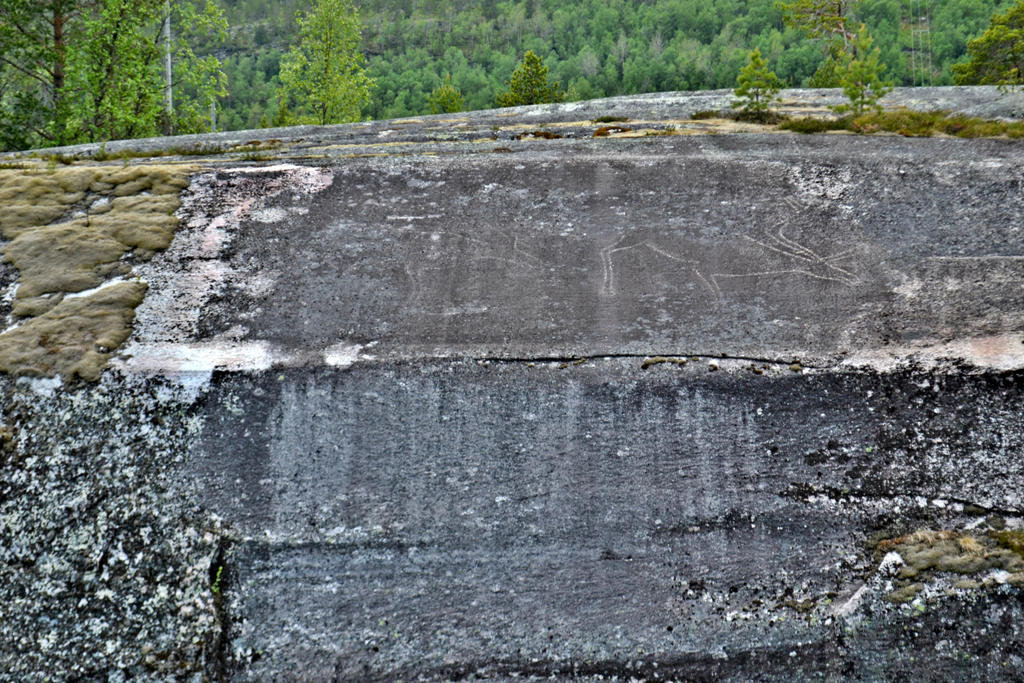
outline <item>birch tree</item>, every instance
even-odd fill
[[[281,110],[287,112],[284,123],[291,124],[316,123],[321,125],[357,121],[375,83],[366,74],[359,46],[361,36],[359,17],[350,0],[317,0],[309,13],[298,12],[299,42],[281,59],[279,97],[281,101]]]

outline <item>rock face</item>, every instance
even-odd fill
[[[729,93],[663,95],[348,126],[205,138],[223,153],[186,157],[197,169],[180,198],[179,227],[169,248],[131,265],[147,289],[129,336],[97,383],[5,377],[0,453],[0,621],[16,638],[0,645],[0,675],[17,680],[86,676],[255,680],[445,680],[524,677],[782,681],[813,678],[989,680],[1024,677],[1024,426],[1024,336],[1023,141],[792,135],[689,120],[694,111],[724,106]],[[1021,103],[985,89],[898,90],[890,102],[1010,116]],[[786,92],[792,111],[813,111],[835,93]],[[168,142],[142,141],[151,153]]]

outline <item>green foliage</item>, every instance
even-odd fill
[[[452,85],[462,93],[467,110],[493,107],[497,93],[506,91],[504,83],[528,49],[543,57],[551,80],[560,82],[570,99],[597,98],[629,93],[733,87],[751,49],[759,48],[766,63],[789,87],[838,86],[837,63],[826,41],[809,39],[806,33],[784,22],[784,13],[775,0],[733,0],[711,3],[700,0],[652,0],[610,3],[605,0],[508,0],[484,3],[455,0],[416,2],[409,0],[365,0],[359,4],[364,31],[367,74],[379,84],[362,114],[379,119],[411,116],[430,112],[430,92],[450,73]],[[896,0],[862,0],[842,12],[848,28],[865,23],[880,49],[887,75],[901,85],[953,83],[949,65],[962,58],[969,38],[984,31],[993,12],[1005,8],[1011,0],[931,0],[927,22]],[[233,0],[226,8],[232,24],[248,28],[232,32],[232,57],[225,60],[231,94],[218,123],[227,128],[251,127],[274,121],[278,102],[264,93],[276,91],[278,73],[274,59],[281,46],[294,42],[295,10],[310,0]],[[927,27],[927,50],[921,48],[921,31]]]
[[[994,13],[1008,11],[1016,0],[931,0],[925,19],[897,0],[821,1],[733,0],[711,3],[700,0],[645,0],[641,2],[608,2],[604,0],[505,0],[477,3],[466,0],[364,0],[359,3],[366,74],[378,84],[359,114],[380,119],[429,113],[432,90],[447,80],[462,94],[465,110],[491,107],[526,50],[542,56],[550,80],[559,82],[571,98],[597,98],[629,93],[734,87],[751,50],[756,48],[779,79],[794,87],[837,86],[848,41],[837,28],[852,34],[863,21],[878,45],[887,76],[902,85],[953,83],[950,66],[964,58],[970,37],[982,35]],[[54,41],[53,8],[64,12],[64,63],[81,43],[85,22],[108,0],[0,0],[0,145],[9,149],[73,142],[59,123],[67,120],[67,105],[79,95],[53,88],[61,53]],[[298,39],[297,10],[308,10],[313,0],[226,0],[222,4],[232,31],[224,42],[217,31],[191,31],[186,41],[197,57],[220,54],[230,94],[219,101],[218,129],[238,130],[314,117],[302,100],[280,100],[282,57]],[[177,121],[175,130],[204,129],[211,99],[181,81],[194,71],[175,60],[175,109],[181,119],[190,108],[193,122]],[[159,44],[159,19],[148,24],[139,43]],[[176,41],[189,26],[183,17],[174,20]],[[161,4],[163,0],[141,0],[130,11]],[[204,10],[206,0],[188,0],[189,4]]]
[[[804,134],[811,134],[842,130],[849,130],[851,123],[851,117],[847,116],[836,119],[828,119],[813,117],[805,117],[787,120],[782,122],[778,128]]]
[[[154,135],[167,127],[177,132],[198,132],[210,128],[207,116],[211,102],[224,95],[226,80],[217,58],[211,55],[197,56],[192,47],[226,35],[226,21],[214,0],[53,0],[46,3],[22,0],[5,0],[0,6],[0,144],[7,149]],[[169,119],[164,103],[165,80],[162,65],[167,46],[160,34],[169,7],[173,38],[170,47],[173,63],[175,109]]]
[[[522,61],[516,68],[510,81],[506,81],[507,91],[498,95],[495,100],[498,107],[507,107],[557,102],[561,102],[565,95],[559,88],[559,84],[548,82],[548,68],[533,51],[529,49],[524,56]]]
[[[850,12],[858,5],[860,0],[793,0],[789,2],[779,2],[779,8],[783,11],[785,23],[805,33],[809,38],[816,39],[851,41],[853,36],[847,28],[847,23]]]
[[[214,45],[222,45],[228,39],[228,24],[222,10],[215,0],[179,0],[172,4],[172,23],[177,38],[173,48],[174,80],[174,119],[172,127],[175,134],[186,134],[203,132],[211,130],[210,107],[228,94],[227,79],[221,60],[209,52],[197,53],[194,48],[199,45],[208,50]]]
[[[779,6],[783,12],[786,25],[794,28],[810,39],[822,45],[824,57],[807,84],[811,87],[840,87],[845,65],[856,49],[854,45],[856,37],[848,27],[851,12],[859,5],[860,0],[794,0],[788,3],[780,2]]]
[[[849,15],[859,4],[860,0],[794,0],[790,2],[780,2],[779,7],[783,11],[785,23],[801,32],[810,39],[824,42],[827,57],[834,58],[840,54],[849,52],[855,36],[848,27]]]
[[[781,123],[778,128],[801,133],[818,133],[832,131],[847,131],[860,134],[894,133],[909,137],[929,137],[937,134],[967,138],[996,137],[1024,138],[1024,122],[1009,122],[976,118],[941,110],[928,112],[922,112],[905,109],[896,109],[887,111],[869,111],[858,116],[848,115],[833,119],[809,118],[792,119]]]
[[[1009,89],[1024,84],[1024,0],[1020,0],[1007,12],[993,16],[989,28],[979,37],[968,42],[969,61],[953,65],[952,70],[954,79],[957,84],[988,84],[997,85],[1004,89]]]
[[[222,564],[218,564],[210,587],[212,594],[219,595],[222,589],[223,573],[224,567]]]
[[[452,113],[464,111],[465,103],[461,92],[451,84],[451,78],[450,74],[446,74],[444,83],[433,90],[428,99],[431,114]]]
[[[854,56],[848,57],[840,74],[840,84],[850,103],[833,108],[838,112],[852,112],[855,116],[870,110],[882,111],[878,101],[893,89],[893,82],[881,80],[881,76],[885,68],[880,62],[878,48],[873,47],[873,39],[868,35],[866,27],[862,24],[852,44]]]
[[[784,85],[774,72],[770,70],[762,57],[760,50],[756,48],[749,54],[747,65],[742,68],[737,79],[737,86],[734,90],[734,94],[741,99],[733,103],[733,108],[741,108],[744,113],[750,115],[760,115],[769,111],[772,103],[778,99],[778,93]]]
[[[367,102],[374,83],[366,74],[363,64],[363,55],[359,52],[360,32],[359,17],[350,0],[317,0],[310,13],[297,15],[299,42],[280,60],[280,99],[291,111],[286,123],[313,123],[324,124],[349,122],[359,120],[362,107]]]

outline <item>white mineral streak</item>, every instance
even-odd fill
[[[933,344],[919,344],[860,350],[845,359],[843,365],[854,368],[870,367],[880,371],[891,371],[908,363],[915,363],[927,368],[937,366],[947,361],[962,361],[979,368],[1006,371],[1024,369],[1024,345],[1020,334],[1003,334],[980,337],[974,337]]]
[[[103,283],[96,287],[78,292],[70,293],[64,295],[65,300],[92,296],[102,290],[112,286],[128,282],[134,282],[135,278],[116,277]]]
[[[347,367],[361,359],[367,359],[368,357],[360,355],[364,345],[356,344],[351,344],[347,342],[341,342],[325,349],[324,354],[324,359],[327,365],[338,367]]]
[[[182,223],[170,247],[148,263],[136,267],[136,271],[149,286],[145,301],[137,308],[134,332],[119,358],[112,362],[128,373],[169,376],[191,390],[201,390],[214,370],[260,371],[276,365],[292,365],[291,359],[262,341],[240,340],[238,329],[210,339],[199,339],[198,323],[202,309],[228,283],[258,297],[273,290],[278,274],[237,268],[225,258],[225,251],[243,220],[267,221],[286,218],[293,213],[267,206],[269,200],[287,192],[297,199],[313,196],[333,184],[331,170],[284,164],[271,166],[221,170],[197,175],[183,196],[178,215]]]
[[[833,612],[834,616],[846,617],[850,617],[858,608],[870,590],[866,584],[859,587],[855,593],[846,601],[835,608]]]

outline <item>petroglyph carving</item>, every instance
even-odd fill
[[[729,280],[758,277],[804,277],[853,286],[861,280],[856,271],[855,253],[852,248],[841,249],[832,253],[824,253],[786,235],[782,227],[771,231],[764,231],[754,236],[744,235],[743,240],[756,251],[754,259],[739,259],[753,266],[748,269],[729,271],[716,269],[715,265],[722,260],[704,250],[683,253],[676,247],[668,247],[663,244],[664,238],[654,238],[648,233],[642,233],[638,236],[628,235],[601,250],[603,273],[601,295],[607,297],[617,294],[617,279],[615,265],[615,255],[631,250],[644,251],[677,264],[683,275],[689,275],[704,286],[715,300],[723,299],[722,285]],[[732,248],[725,245],[724,251]]]
[[[502,275],[514,277],[541,269],[543,263],[541,259],[521,246],[519,237],[502,232],[493,233],[493,239],[481,239],[465,232],[412,230],[410,233],[416,246],[413,250],[415,257],[403,265],[412,290],[405,305],[414,307],[422,304],[425,292],[431,285],[442,282],[448,273],[484,271],[491,282]],[[458,307],[449,307],[444,310],[462,311],[467,309]],[[474,311],[483,311],[487,308],[475,307]],[[472,264],[480,265],[480,269],[473,269]],[[461,261],[461,267],[455,267]]]

